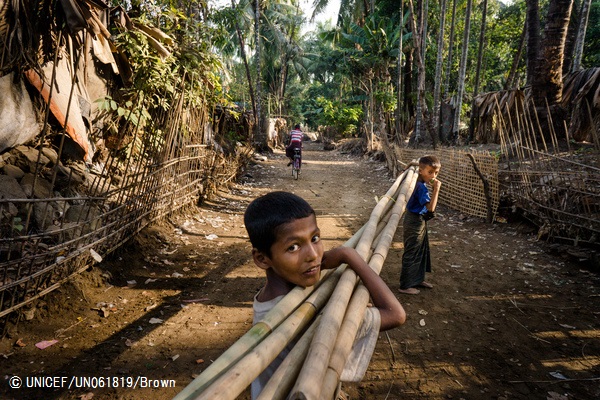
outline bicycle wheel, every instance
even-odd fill
[[[293,168],[292,171],[292,175],[295,181],[296,180],[297,180],[299,176],[299,170],[295,168]]]

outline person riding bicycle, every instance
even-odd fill
[[[286,148],[286,155],[291,161],[286,165],[290,166],[292,164],[294,155],[294,149],[298,148],[301,155],[303,134],[300,128],[300,124],[296,124],[293,129],[290,133],[290,140],[289,144]]]

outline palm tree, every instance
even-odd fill
[[[564,110],[559,106],[562,98],[563,80],[562,74],[565,44],[573,4],[573,0],[551,0],[548,11],[542,47],[536,65],[531,84],[531,90],[533,102],[540,120],[540,126],[544,135],[554,132],[564,132],[564,123],[565,115]],[[549,112],[553,113],[551,125]]]
[[[452,131],[451,133],[453,142],[458,139],[460,119],[462,104],[462,99],[464,92],[466,75],[467,59],[469,39],[471,14],[472,4],[472,0],[467,0],[467,4],[465,12],[465,23],[462,47],[462,51],[459,70],[458,86],[456,98],[455,116],[454,118]]]
[[[232,14],[233,23],[236,34],[239,44],[240,56],[244,65],[247,80],[249,88],[249,94],[251,101],[254,116],[256,121],[258,116],[257,111],[257,102],[251,75],[250,67],[248,62],[248,58],[246,54],[246,46],[244,38],[244,32],[240,26],[240,21],[237,19],[245,14],[241,12],[236,11],[238,7],[235,3],[235,0],[231,0],[232,8],[233,13]]]
[[[575,48],[575,53],[572,68],[572,72],[578,72],[581,68],[581,61],[582,57],[585,38],[589,15],[590,8],[592,0],[583,0],[578,28],[577,33],[577,38]]]
[[[544,32],[543,42],[532,81],[532,97],[541,120],[542,128],[547,134],[551,132],[546,128],[548,116],[547,109],[559,111],[559,103],[562,97],[562,88],[563,84],[562,71],[565,41],[570,18],[573,0],[551,0],[548,11]],[[554,128],[563,132],[563,123],[559,113],[554,120],[555,124]]]
[[[450,28],[450,35],[449,39],[448,52],[445,77],[443,91],[443,98],[448,99],[450,96],[450,80],[452,68],[455,31],[456,12],[457,0],[453,0],[452,13]],[[448,138],[444,137],[442,129],[441,124],[438,131],[441,142],[446,142]]]
[[[265,10],[264,15],[265,22],[262,36],[269,45],[264,47],[263,63],[263,77],[269,97],[274,99],[276,111],[279,115],[286,113],[285,106],[285,94],[291,70],[301,73],[305,72],[302,63],[303,51],[299,42],[299,28],[304,20],[299,5],[273,2],[269,9]]]
[[[346,42],[339,45],[345,45],[346,52],[352,54],[352,64],[356,66],[355,75],[359,80],[362,90],[365,95],[365,124],[369,140],[368,145],[369,150],[375,146],[376,137],[382,138],[387,132],[387,117],[390,101],[393,97],[391,83],[390,66],[399,54],[397,44],[403,28],[392,19],[375,13],[367,16],[362,27],[352,21],[348,25],[348,31],[341,33]]]
[[[478,56],[476,71],[475,83],[473,93],[473,101],[471,109],[471,113],[470,117],[468,143],[473,139],[474,133],[476,116],[475,113],[475,99],[478,94],[479,90],[480,79],[481,71],[481,67],[483,59],[483,54],[485,38],[486,23],[487,13],[487,0],[483,0],[482,9],[482,20],[480,30]]]
[[[527,12],[526,25],[527,23],[527,84],[531,84],[536,68],[536,64],[538,57],[540,38],[539,4],[539,0],[526,0]]]
[[[395,120],[396,124],[395,123],[396,138],[400,138],[402,135],[401,121],[402,111],[402,66],[403,44],[403,30],[405,25],[404,14],[404,8],[403,6],[404,0],[400,0],[400,9],[401,33],[399,36],[398,45],[397,70],[397,80],[396,84],[397,90],[397,99]]]
[[[440,96],[441,86],[442,64],[443,60],[444,37],[446,10],[447,5],[446,0],[441,0],[440,19],[440,24],[438,38],[437,48],[436,67],[434,85],[434,99],[433,122],[434,129],[437,131],[439,128]]]
[[[255,122],[256,126],[255,128],[254,144],[258,151],[269,149],[266,132],[262,131],[262,123],[261,102],[262,96],[261,73],[261,52],[260,29],[260,17],[261,13],[260,0],[254,0],[254,8],[255,48],[255,55],[256,75],[257,79],[256,86],[256,105]]]

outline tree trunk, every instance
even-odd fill
[[[578,28],[575,48],[575,52],[573,60],[572,68],[572,72],[576,72],[582,69],[581,62],[586,33],[588,22],[589,14],[591,6],[591,0],[583,0]]]
[[[581,9],[582,5],[580,0],[573,0],[572,11],[570,22],[567,30],[567,34],[565,44],[563,64],[563,71],[562,69],[563,76],[569,73],[572,69],[574,60],[576,43],[580,20],[579,15],[582,10]]]
[[[255,58],[257,75],[256,90],[256,116],[255,123],[256,123],[254,144],[256,149],[259,151],[268,151],[269,149],[266,132],[263,132],[262,125],[261,104],[262,100],[261,69],[261,56],[260,33],[260,0],[255,0],[255,22],[255,41],[256,49]]]
[[[443,58],[444,38],[446,7],[446,0],[441,0],[441,8],[440,23],[437,47],[436,69],[435,73],[434,92],[433,126],[436,131],[439,131],[440,96],[441,86],[441,79]]]
[[[481,67],[483,59],[484,46],[485,40],[485,36],[487,13],[487,0],[483,0],[482,9],[482,19],[479,38],[478,57],[476,71],[475,83],[474,87],[472,104],[470,117],[468,142],[472,142],[474,135],[475,123],[478,118],[476,118],[475,101],[476,96],[479,94],[479,88],[481,71]]]
[[[402,137],[402,123],[401,119],[403,115],[402,104],[402,65],[403,45],[404,17],[403,0],[400,0],[400,30],[398,50],[397,69],[397,96],[396,119],[396,125],[395,123],[396,132],[395,137],[398,138]]]
[[[413,90],[412,86],[413,74],[413,57],[414,49],[411,47],[406,54],[405,68],[404,85],[404,106],[405,112],[409,120],[414,114],[414,104],[412,96]]]
[[[564,48],[572,7],[572,0],[552,0],[549,6],[546,25],[544,31],[544,39],[537,65],[535,74],[532,81],[532,93],[533,101],[539,116],[542,134],[549,135],[554,130],[559,138],[564,135],[564,122],[565,115],[559,104],[562,98],[562,91],[563,87],[562,72],[564,53]],[[553,127],[550,126],[548,112],[552,112]]]
[[[455,142],[458,140],[460,122],[460,118],[462,103],[462,99],[464,92],[466,76],[467,59],[469,39],[472,4],[472,0],[467,0],[467,4],[465,12],[465,23],[462,47],[462,51],[459,72],[456,107],[455,116],[450,141]]]
[[[451,96],[449,95],[450,89],[450,79],[452,68],[452,63],[454,44],[455,29],[456,15],[456,4],[457,0],[453,0],[452,13],[449,43],[448,57],[446,69],[445,79],[442,98],[447,99]],[[444,135],[441,123],[438,130],[438,134],[441,141],[445,143],[447,139]]]
[[[526,22],[527,26],[527,84],[531,86],[533,77],[535,73],[535,67],[537,62],[539,49],[540,37],[539,6],[538,0],[526,0],[527,12]]]
[[[257,117],[257,108],[256,99],[249,66],[245,49],[245,45],[241,31],[238,23],[236,18],[235,23],[235,27],[238,38],[240,45],[240,51],[244,66],[249,87],[249,94],[251,101],[254,116],[256,121]],[[237,6],[235,4],[234,0],[232,0],[232,9],[235,10]]]
[[[516,84],[515,83],[516,74],[520,60],[521,60],[527,34],[526,24],[525,24],[522,31],[518,49],[514,56],[512,65],[508,76],[504,86],[504,90],[509,90],[515,88]]]
[[[417,89],[418,95],[417,110],[415,127],[415,131],[411,141],[416,145],[422,139],[420,134],[419,117],[420,113],[422,116],[422,122],[426,125],[431,137],[434,150],[437,145],[437,138],[433,129],[430,116],[425,101],[425,68],[424,61],[422,56],[423,52],[419,47],[423,42],[423,41],[419,34],[413,12],[413,4],[412,0],[409,0],[410,9],[411,9],[410,19],[414,33],[413,32],[414,37],[416,60],[418,71],[418,85]]]
[[[411,139],[415,144],[420,142],[422,140],[421,135],[422,108],[422,99],[424,95],[425,73],[425,69],[421,67],[421,63],[417,62],[417,97],[415,117],[415,126],[412,138]],[[415,17],[412,1],[411,1],[410,5],[411,9],[411,20],[416,20],[419,22],[413,25],[414,30],[413,39],[417,52],[417,60],[421,59],[422,61],[424,54],[423,47],[423,40],[424,19],[427,19],[423,15],[423,1],[419,0],[417,4],[418,8],[418,12]]]
[[[532,82],[532,91],[535,101],[537,107],[545,105],[544,97],[551,106],[558,103],[562,97],[562,70],[565,40],[569,22],[572,5],[572,0],[552,0],[549,7],[544,33],[544,40],[538,61],[534,78]]]

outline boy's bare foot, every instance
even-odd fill
[[[425,281],[424,281],[422,282],[418,285],[418,286],[431,289],[433,288],[433,285]]]
[[[420,290],[419,290],[415,288],[409,288],[407,289],[399,289],[399,292],[405,294],[415,295],[420,293]]]

